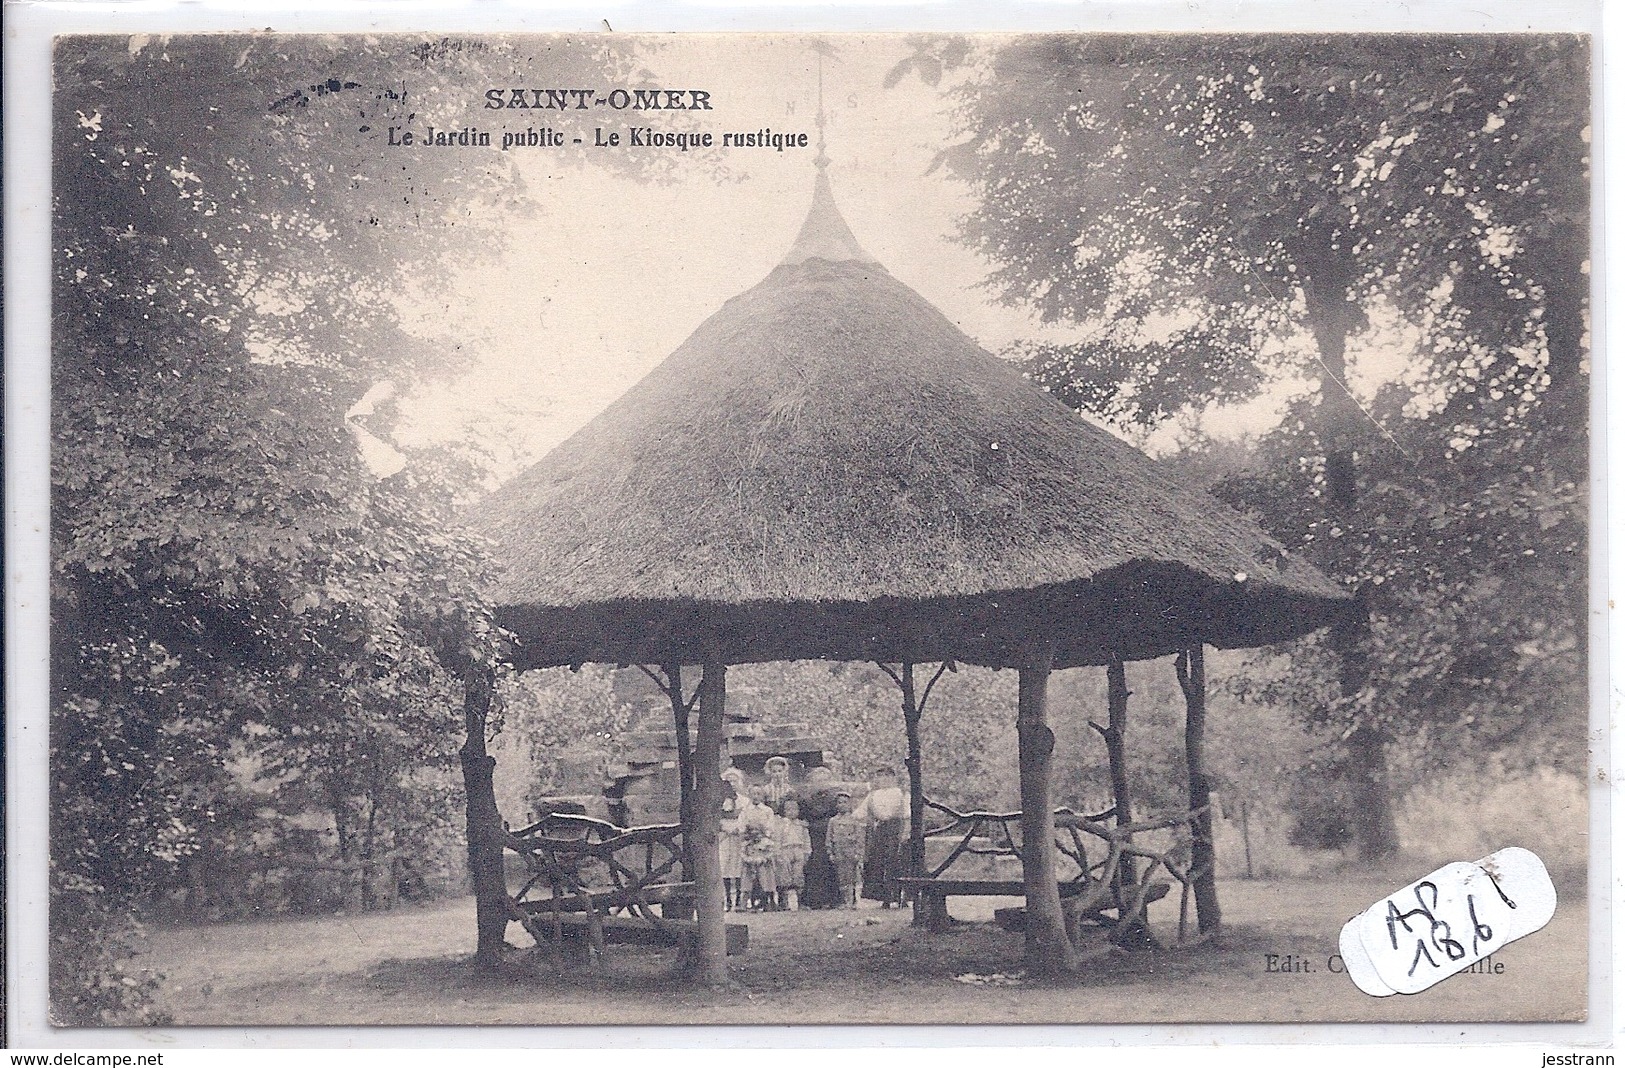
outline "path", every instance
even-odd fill
[[[551,973],[498,983],[477,980],[466,966],[474,929],[472,901],[459,900],[389,913],[244,923],[154,931],[145,962],[167,974],[160,1000],[179,1024],[684,1023],[825,1023],[1343,1021],[1499,1021],[1582,1018],[1585,1004],[1586,926],[1581,887],[1563,888],[1558,914],[1546,929],[1498,953],[1502,974],[1459,975],[1414,997],[1370,998],[1328,967],[1342,921],[1399,884],[1393,878],[1335,875],[1317,879],[1225,882],[1221,888],[1228,930],[1220,940],[1188,950],[1109,956],[1091,962],[1080,977],[1053,985],[985,986],[958,981],[955,976],[1013,971],[1020,967],[1021,940],[988,925],[969,924],[935,937],[908,928],[908,912],[811,912],[749,916],[752,949],[732,966],[738,989],[721,994],[689,988],[671,975],[672,955],[615,946],[603,972]],[[1270,972],[1269,953],[1306,960],[1309,973]],[[955,902],[956,916],[988,915],[1003,901]],[[1176,917],[1177,900],[1153,916]]]

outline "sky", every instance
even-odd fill
[[[574,431],[663,359],[726,300],[752,287],[770,272],[793,242],[811,199],[817,134],[818,58],[807,39],[719,36],[664,48],[646,59],[661,84],[709,90],[713,107],[693,124],[714,134],[765,129],[810,135],[806,150],[731,149],[711,157],[663,149],[675,162],[674,181],[647,185],[592,165],[562,165],[547,150],[527,150],[521,172],[539,210],[530,218],[503,220],[504,243],[483,266],[463,272],[451,289],[417,307],[426,327],[443,323],[461,343],[482,346],[472,372],[407,400],[398,440],[410,444],[449,440],[471,432],[513,438],[495,449],[517,460],[533,460]],[[823,61],[827,150],[835,196],[858,239],[891,273],[920,292],[969,334],[993,350],[1038,330],[1026,313],[998,306],[979,287],[988,267],[952,238],[956,220],[975,205],[964,188],[928,172],[935,153],[950,140],[951,126],[943,94],[909,77],[890,90],[880,85],[887,71],[911,49],[901,35],[849,39]],[[602,127],[607,133],[640,124],[630,111],[557,122],[568,133]],[[659,113],[644,113],[649,126],[672,128]],[[559,119],[555,111],[520,116]]]
[[[443,291],[413,295],[403,310],[418,331],[477,349],[470,371],[404,399],[396,442],[410,446],[473,438],[493,454],[499,478],[515,473],[570,435],[656,365],[728,299],[752,287],[769,273],[791,245],[811,200],[815,150],[729,149],[711,156],[665,149],[601,149],[668,153],[673,179],[651,184],[624,177],[589,153],[583,165],[547,150],[515,149],[534,213],[500,219],[502,242]],[[865,250],[993,353],[1017,339],[1062,336],[1023,309],[1003,306],[982,286],[991,266],[954,239],[957,221],[976,206],[968,188],[931,169],[934,156],[954,139],[950,96],[910,75],[888,89],[885,74],[912,49],[903,35],[850,35],[822,63],[829,171],[837,202]],[[688,117],[689,129],[805,133],[816,143],[820,67],[809,37],[710,35],[669,41],[644,59],[660,85],[709,91],[713,110]],[[488,130],[550,124],[574,137],[621,131],[632,125],[681,128],[663,113],[481,111],[473,94],[466,120]],[[1283,400],[1307,384],[1288,381],[1254,403],[1203,418],[1204,430],[1224,436],[1262,432],[1276,421]],[[1402,370],[1404,344],[1386,342],[1353,354],[1357,378],[1373,384]],[[1154,452],[1171,448],[1177,436],[1172,430],[1140,443]],[[537,70],[534,85],[551,85],[546,72]]]

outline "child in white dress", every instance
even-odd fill
[[[732,911],[740,901],[740,885],[744,873],[743,864],[744,826],[742,818],[750,801],[745,793],[743,773],[731,767],[721,775],[725,784],[718,844],[720,863],[725,890],[725,911]]]
[[[741,902],[753,911],[763,911],[773,908],[776,902],[776,845],[775,836],[777,817],[763,799],[765,791],[760,785],[749,787],[747,807],[742,806],[744,835],[742,858],[744,870]]]
[[[780,905],[791,912],[799,910],[799,893],[803,885],[805,864],[811,852],[811,840],[807,822],[799,818],[799,803],[792,797],[783,801],[783,813],[778,818],[775,860]]]

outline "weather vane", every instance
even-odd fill
[[[815,166],[822,170],[828,166],[829,160],[825,150],[826,146],[825,135],[826,116],[824,108],[823,89],[823,52],[821,49],[818,54],[817,89],[817,109],[815,121],[818,130],[817,153],[814,160]]]

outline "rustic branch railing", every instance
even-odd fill
[[[412,881],[426,889],[432,865],[418,850],[399,847],[367,857],[340,859],[288,854],[246,854],[216,850],[195,852],[184,861],[180,886],[158,908],[178,908],[180,917],[234,918],[292,910],[320,912],[329,909],[387,910],[393,908]]]
[[[550,939],[556,948],[563,946],[565,915],[582,915],[592,958],[602,956],[605,918],[619,914],[634,917],[677,944],[679,927],[653,907],[692,888],[692,884],[670,878],[683,864],[682,827],[676,824],[625,828],[587,816],[559,813],[508,835],[507,846],[524,859],[528,877],[511,899],[515,917],[540,945]]]
[[[1071,917],[1098,916],[1108,907],[1118,913],[1112,927],[1113,937],[1125,934],[1137,923],[1151,936],[1145,921],[1146,906],[1159,895],[1157,877],[1163,871],[1182,888],[1178,940],[1185,943],[1190,898],[1197,879],[1206,873],[1192,868],[1193,827],[1199,826],[1207,805],[1187,813],[1120,825],[1105,822],[1115,816],[1114,808],[1095,815],[1081,815],[1066,807],[1055,809],[1055,849],[1073,863],[1077,873],[1063,881],[1065,908]],[[1020,828],[1021,812],[961,811],[927,798],[925,807],[949,819],[924,831],[925,838],[959,838],[944,860],[922,873],[923,879],[953,882],[946,874],[963,856],[1007,856],[1021,861],[1023,845],[1011,827]],[[1168,848],[1159,850],[1134,837],[1171,830],[1173,841]],[[1093,861],[1087,835],[1099,840]]]

